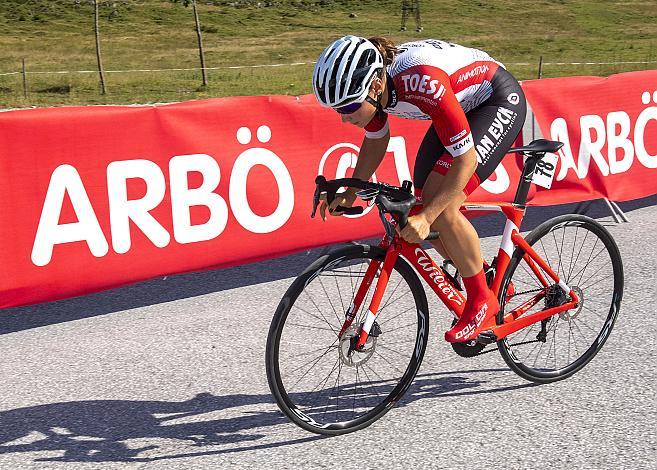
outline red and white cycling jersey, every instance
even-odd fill
[[[392,80],[391,95],[384,114],[375,116],[365,128],[367,138],[382,138],[388,131],[387,113],[405,118],[431,120],[442,143],[452,156],[459,156],[474,146],[473,140],[465,113],[477,107],[492,95],[493,89],[491,81],[494,74],[502,64],[496,61],[483,51],[437,40],[424,40],[401,44],[398,48],[400,52],[386,69]]]

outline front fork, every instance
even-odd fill
[[[382,267],[380,261],[376,260],[372,260],[359,287],[353,302],[348,309],[346,313],[345,320],[339,334],[340,338],[351,325],[365,298],[368,291],[380,269],[379,277],[369,306],[367,315],[358,336],[354,346],[354,350],[362,350],[368,338],[376,317],[392,271],[399,255],[399,250],[394,242],[386,248],[386,254]]]

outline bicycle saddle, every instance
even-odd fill
[[[561,142],[544,139],[538,139],[533,141],[526,146],[521,147],[511,148],[508,153],[518,153],[522,152],[533,153],[556,153],[564,144]]]

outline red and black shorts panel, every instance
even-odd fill
[[[466,113],[477,153],[478,167],[464,189],[464,193],[468,195],[490,176],[511,147],[524,126],[526,111],[526,103],[524,94],[517,80],[505,69],[499,67],[492,79],[493,95],[476,108]],[[435,128],[431,124],[419,148],[414,169],[413,180],[416,191],[421,190],[432,170],[442,175],[446,174],[454,159],[446,150],[437,135]]]

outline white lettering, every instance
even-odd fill
[[[230,178],[229,194],[231,207],[236,218],[243,227],[254,233],[269,233],[275,231],[286,223],[292,213],[294,205],[294,190],[291,177],[286,167],[277,155],[270,151],[265,149],[252,148],[247,150],[240,155],[236,161]],[[252,211],[247,200],[246,185],[249,171],[256,165],[263,165],[271,171],[276,181],[279,198],[279,203],[275,211],[268,216],[263,217],[256,214]]]
[[[628,138],[630,131],[630,119],[627,113],[621,111],[617,112],[612,112],[607,115],[607,138],[609,166],[611,175],[625,172],[631,167],[634,154],[634,149],[631,142]],[[618,159],[617,150],[622,148],[623,152],[622,158]],[[615,132],[618,127],[619,129],[618,133]]]
[[[437,92],[434,96],[434,99],[437,99],[443,96],[446,90],[443,84],[441,84]]]
[[[500,194],[505,192],[509,188],[510,184],[510,179],[509,175],[507,171],[501,162],[495,169],[494,173],[480,185],[485,190],[493,194]]]
[[[645,129],[648,123],[648,121],[653,120],[657,121],[657,107],[650,107],[646,109],[638,116],[634,132],[634,143],[637,159],[647,168],[657,168],[657,152],[653,155],[649,154],[645,147],[645,142],[644,138],[645,134]]]
[[[456,292],[446,280],[440,269],[435,266],[432,262],[423,252],[419,247],[415,251],[416,256],[418,256],[417,261],[424,271],[429,272],[429,277],[447,297],[449,299],[460,305],[462,304],[462,300]]]
[[[77,170],[72,165],[60,165],[52,174],[46,195],[31,255],[32,262],[37,266],[45,266],[51,261],[54,245],[82,241],[86,242],[92,255],[96,257],[105,256],[109,250],[108,243],[104,236],[93,208]],[[59,224],[64,199],[66,192],[68,194],[78,221],[73,223]]]
[[[407,92],[410,91],[410,86],[409,82],[410,78],[410,75],[405,75],[401,77],[404,84],[406,93]]]
[[[429,82],[430,87],[427,91],[427,94],[431,94],[435,93],[437,88],[438,80],[433,80]]]
[[[564,146],[558,151],[561,161],[560,169],[557,178],[558,181],[563,180],[566,176],[569,169],[573,169],[581,180],[586,174],[586,172],[582,173],[581,171],[575,163],[569,139],[567,124],[564,118],[557,118],[552,122],[550,132],[552,140],[560,141],[564,143]]]
[[[423,93],[427,93],[427,91],[426,86],[428,82],[430,77],[426,75],[423,75],[420,82],[418,90],[419,91]]]
[[[578,161],[579,166],[583,169],[584,174],[588,174],[591,156],[597,164],[602,174],[606,177],[609,173],[609,167],[601,152],[604,146],[606,138],[605,127],[604,121],[598,115],[586,115],[580,117],[581,137],[580,147]],[[593,131],[595,131],[595,140],[593,137]]]
[[[216,161],[208,155],[202,154],[174,156],[169,163],[169,167],[174,238],[178,243],[185,244],[210,240],[220,235],[226,227],[228,218],[228,209],[225,200],[214,192],[220,181],[220,169]],[[192,226],[190,208],[194,206],[206,206],[211,213],[208,222]],[[204,180],[199,188],[189,189],[188,178],[189,172],[200,172]]]
[[[410,81],[410,87],[412,91],[417,91],[419,84],[420,80],[420,76],[416,74],[415,74],[411,76]]]
[[[109,163],[107,170],[107,176],[112,242],[114,250],[118,253],[126,253],[131,247],[130,226],[130,219],[152,241],[155,246],[162,248],[168,245],[170,241],[170,235],[162,225],[150,214],[151,210],[158,206],[164,197],[166,189],[165,180],[161,170],[154,162],[147,160],[130,160]],[[138,178],[144,180],[146,184],[146,193],[141,199],[128,200],[127,189],[127,179]]]

